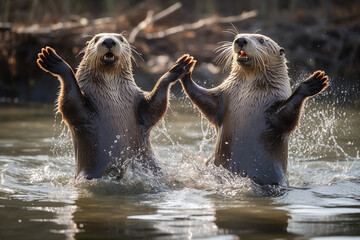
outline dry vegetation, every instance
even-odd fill
[[[356,1],[302,1],[298,0],[284,1],[277,0],[244,2],[232,0],[220,1],[211,0],[205,1],[164,1],[158,0],[136,1],[121,1],[109,0],[105,1],[85,0],[70,1],[40,0],[6,0],[0,2],[0,97],[37,101],[53,101],[57,88],[57,82],[48,80],[35,64],[36,55],[43,46],[48,45],[53,47],[75,68],[81,57],[75,57],[91,36],[100,32],[126,32],[127,37],[142,55],[144,61],[138,60],[139,68],[135,69],[137,80],[143,88],[148,89],[153,86],[156,76],[164,72],[175,58],[185,53],[192,54],[198,61],[197,72],[202,80],[210,78],[209,84],[216,84],[216,80],[222,80],[217,76],[221,74],[220,67],[210,64],[216,55],[213,51],[219,42],[226,40],[232,41],[233,36],[223,31],[232,27],[230,22],[241,32],[254,32],[260,29],[260,33],[268,35],[285,48],[290,67],[290,75],[295,76],[304,72],[310,72],[317,69],[324,69],[335,79],[340,79],[342,83],[351,83],[353,87],[359,87],[360,69],[360,4]]]

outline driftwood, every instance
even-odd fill
[[[154,13],[153,11],[149,11],[147,14],[146,18],[135,27],[130,34],[129,37],[128,41],[131,43],[133,43],[134,42],[136,37],[140,31],[144,29],[151,24],[169,15],[177,10],[181,8],[182,5],[179,1],[168,8],[154,15]]]
[[[0,32],[11,31],[12,29],[12,25],[8,23],[0,23]]]
[[[76,29],[80,28],[84,28],[90,26],[95,27],[99,25],[101,26],[105,24],[110,23],[114,21],[114,19],[110,17],[106,17],[104,18],[100,18],[92,20],[89,20],[85,18],[78,19],[80,20],[76,22],[69,21],[67,22],[62,22],[50,25],[51,26],[40,26],[37,24],[32,25],[27,27],[20,27],[14,30],[17,34],[45,34],[52,35],[56,33],[57,32],[61,33],[66,32],[70,32]]]
[[[255,10],[251,10],[253,11],[244,12],[237,16],[221,17],[216,17],[216,16],[203,19],[199,20],[196,22],[188,24],[184,24],[169,28],[165,30],[154,33],[149,33],[144,36],[148,39],[157,39],[161,38],[178,33],[190,30],[194,30],[217,23],[230,23],[242,21],[257,16],[257,11]]]
[[[130,32],[128,40],[143,55],[146,60],[140,70],[149,74],[154,74],[154,65],[150,64],[152,58],[166,59],[155,63],[159,70],[155,73],[165,72],[168,67],[167,63],[172,63],[175,57],[183,53],[190,52],[201,63],[209,62],[215,55],[210,51],[216,48],[216,43],[225,40],[229,40],[228,35],[221,32],[223,28],[219,24],[224,24],[234,23],[235,27],[244,31],[252,32],[264,24],[264,19],[254,17],[258,15],[257,11],[244,12],[236,16],[222,17],[216,16],[201,18],[197,21],[175,26],[165,20],[158,26],[155,22],[172,14],[181,14],[189,9],[183,9],[181,3],[177,3],[157,13],[144,8],[139,5],[135,10],[127,12],[119,17],[111,17],[95,19],[74,16],[69,20],[52,24],[41,23],[29,25],[0,23],[0,98],[4,96],[37,101],[43,101],[44,96],[55,96],[55,93],[38,92],[39,88],[31,82],[35,79],[37,84],[51,84],[40,69],[36,65],[35,60],[40,49],[47,45],[56,48],[63,58],[67,60],[71,66],[76,66],[81,58],[74,58],[84,46],[87,36],[91,36],[99,32],[122,32],[126,30]],[[359,73],[358,73],[360,44],[360,32],[356,21],[345,17],[331,20],[324,18],[313,18],[314,22],[310,25],[292,21],[280,21],[274,26],[264,28],[260,33],[271,37],[286,49],[286,55],[293,76],[320,69],[324,70],[331,76],[338,76],[342,79],[341,84],[345,85],[345,81],[358,86]],[[150,90],[153,84],[145,77],[140,85]],[[244,23],[246,19],[251,19],[251,24]],[[151,25],[152,32],[144,31]],[[56,92],[58,82],[54,82],[54,88]],[[185,18],[181,21],[189,22],[189,18]],[[176,38],[169,37],[177,33]],[[347,24],[351,20],[355,24]],[[199,63],[197,70],[201,69]],[[210,35],[211,41],[207,40]]]

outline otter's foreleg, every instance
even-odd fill
[[[196,84],[191,77],[191,72],[184,76],[181,80],[182,85],[184,90],[190,99],[199,109],[210,122],[217,125],[220,125],[223,116],[224,108],[224,101],[223,96],[221,92],[217,90],[204,88]]]
[[[59,78],[61,85],[61,92],[60,90],[58,105],[59,103],[58,109],[63,115],[65,121],[76,121],[81,119],[84,110],[83,106],[84,102],[84,98],[79,87],[77,83],[76,78],[72,69],[63,59],[56,54],[55,50],[50,47],[42,48],[42,51],[38,55],[37,63],[42,70],[46,71]]]
[[[193,68],[196,62],[193,58],[188,55],[184,55],[176,61],[175,65],[166,73],[160,78],[151,92],[145,94],[145,97],[140,101],[139,106],[139,115],[140,123],[144,126],[145,130],[149,130],[162,118],[165,113],[167,109],[168,99],[168,94],[170,86],[177,80],[182,77]]]
[[[277,125],[284,128],[284,130],[292,132],[296,127],[299,120],[302,107],[307,98],[314,96],[321,92],[328,86],[328,81],[327,83],[328,78],[323,71],[317,71],[311,75],[308,79],[301,83],[290,97],[280,105],[276,112],[275,111],[276,115],[275,119],[277,120]]]

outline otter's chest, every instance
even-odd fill
[[[88,88],[83,90],[85,95],[91,103],[91,107],[89,110],[92,116],[88,119],[88,123],[97,131],[99,136],[112,135],[123,135],[130,131],[134,131],[137,125],[137,104],[136,100],[140,91],[135,84],[122,83],[115,87],[109,87],[105,86]]]
[[[97,104],[97,119],[103,123],[104,127],[108,126],[111,127],[122,126],[126,125],[135,124],[136,118],[136,109],[135,102],[136,96],[119,96],[117,95],[107,99],[97,99],[101,101]]]
[[[109,128],[115,131],[123,131],[128,128],[136,125],[137,118],[136,113],[136,103],[137,93],[134,91],[124,91],[122,88],[117,91],[112,91],[104,92],[103,95],[99,96],[95,99],[93,99],[96,111],[96,117],[95,121],[99,121],[99,123],[104,129]]]
[[[235,130],[242,130],[244,131],[250,128],[264,128],[265,126],[267,111],[274,102],[273,98],[265,92],[261,91],[251,91],[241,90],[236,93],[232,92],[225,95],[226,102],[223,125],[226,129],[227,124],[231,129]]]

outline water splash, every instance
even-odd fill
[[[42,174],[54,176],[54,171],[58,173],[56,178],[44,177],[44,179],[53,181],[71,188],[82,189],[88,194],[92,192],[121,193],[159,192],[187,188],[208,191],[227,196],[238,197],[245,194],[253,193],[257,196],[260,190],[247,179],[233,174],[225,169],[205,164],[207,158],[212,152],[216,137],[214,129],[210,123],[199,114],[188,100],[181,99],[181,103],[175,101],[176,106],[169,111],[165,119],[159,122],[152,134],[151,138],[159,164],[162,169],[162,175],[156,175],[144,168],[135,159],[131,160],[134,167],[128,168],[120,181],[111,176],[105,176],[101,179],[89,181],[85,180],[74,180],[74,158],[71,139],[66,126],[56,117],[54,126],[56,135],[52,151],[55,157],[50,159],[50,170],[45,168]],[[355,141],[351,141],[351,132],[357,117],[346,109],[334,104],[334,100],[325,100],[321,97],[314,99],[310,99],[305,106],[299,126],[291,137],[289,148],[289,181],[292,186],[299,187],[310,183],[323,185],[330,184],[340,179],[353,179],[358,165],[359,153]],[[193,110],[189,115],[188,110]]]
[[[70,133],[68,130],[68,128],[65,123],[61,120],[61,118],[60,114],[56,114],[55,116],[53,128],[54,130],[53,145],[51,149],[52,154],[56,157],[59,158],[65,158],[69,159],[74,157],[73,149],[72,144]]]
[[[342,179],[352,179],[357,177],[351,174],[352,170],[355,170],[359,160],[359,152],[356,134],[357,130],[356,125],[359,118],[359,114],[358,110],[349,111],[353,104],[350,97],[351,93],[346,93],[339,87],[332,87],[330,83],[330,87],[320,95],[310,99],[305,104],[299,125],[293,134],[289,143],[289,181],[292,186],[300,186],[305,184],[328,185]],[[306,78],[307,74],[303,74],[298,78],[299,82]]]

